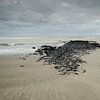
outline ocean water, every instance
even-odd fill
[[[43,45],[50,45],[54,46],[57,45],[55,46],[60,45],[62,45],[62,43],[60,43],[58,38],[46,37],[9,37],[7,38],[4,37],[0,38],[0,55],[11,54],[15,54],[30,53],[34,53],[37,49],[38,48]],[[32,49],[32,47],[36,47],[36,49]]]
[[[8,37],[10,38],[6,37],[6,38],[4,37],[0,38],[0,55],[11,54],[17,54],[30,53],[34,53],[37,49],[38,48],[42,45],[46,45],[59,46],[63,45],[64,43],[63,41],[75,40],[77,39],[82,40],[86,40],[99,41],[100,43],[100,36],[60,36],[60,37],[58,36],[56,37]],[[32,49],[32,47],[36,47],[36,49]]]
[[[31,45],[20,45],[22,46],[18,45],[16,46],[6,46],[0,47],[0,55],[4,55],[11,54],[9,55],[18,54],[30,53],[34,53],[37,49],[37,47],[35,45],[36,49],[32,49],[33,46]]]

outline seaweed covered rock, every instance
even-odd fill
[[[39,49],[35,52],[41,55],[51,56],[49,55],[54,52],[56,49],[57,48],[52,46],[46,45],[44,45],[39,48],[41,49]]]
[[[40,57],[39,61],[42,60],[44,60],[45,63],[50,64],[54,64],[56,69],[59,70],[60,74],[65,75],[63,74],[68,74],[72,73],[76,74],[77,72],[77,75],[80,71],[80,64],[84,63],[86,62],[82,60],[81,57],[83,55],[89,52],[87,51],[90,50],[95,50],[95,49],[100,47],[100,44],[95,42],[96,41],[89,41],[77,40],[73,40],[75,41],[70,41],[66,43],[62,46],[57,48],[57,47],[48,46],[46,45],[40,47],[42,48],[39,48],[36,52],[40,55],[42,55],[42,57]],[[85,70],[84,72],[86,72]]]

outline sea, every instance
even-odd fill
[[[100,36],[96,36],[98,35],[94,36],[93,35],[91,36],[86,35],[88,36],[77,35],[79,36],[57,36],[53,37],[55,36],[47,37],[48,36],[44,37],[0,37],[0,55],[4,55],[11,54],[9,55],[17,54],[30,53],[34,53],[40,46],[44,45],[59,46],[57,47],[61,46],[66,42],[72,40],[85,40],[96,41],[100,42]],[[34,47],[35,47],[35,49],[31,48]]]

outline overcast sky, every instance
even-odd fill
[[[94,34],[92,35],[99,34],[100,34],[100,0],[0,0],[0,36],[27,36],[46,35],[62,35],[67,34],[65,35],[75,34],[73,35],[80,34],[84,35],[83,34],[87,35]]]

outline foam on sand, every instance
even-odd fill
[[[21,46],[23,47],[19,46],[10,46],[8,47],[4,47],[0,48],[0,55],[11,54],[17,54],[30,53],[34,53],[37,48],[36,46],[36,49],[32,49],[32,46]]]

